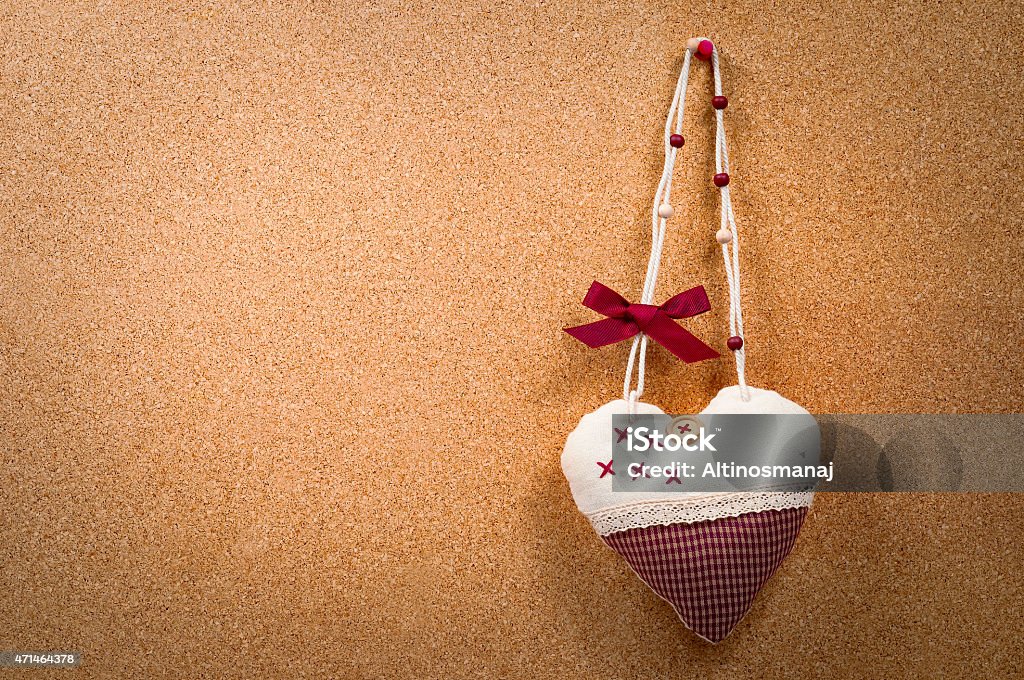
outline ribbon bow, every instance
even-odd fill
[[[671,320],[695,316],[710,310],[710,304],[705,290],[701,285],[678,294],[659,306],[630,303],[617,293],[601,283],[594,281],[583,301],[585,306],[609,318],[563,330],[592,348],[608,345],[644,333],[684,361],[690,363],[718,357],[719,353]]]

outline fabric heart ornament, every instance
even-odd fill
[[[568,438],[560,461],[576,504],[602,538],[652,590],[669,603],[687,627],[713,644],[725,639],[751,608],[754,598],[792,550],[813,498],[812,491],[791,490],[725,491],[614,491],[614,480],[628,471],[613,469],[613,415],[664,414],[660,408],[642,401],[648,341],[653,340],[687,363],[717,358],[720,354],[680,326],[682,321],[711,309],[704,287],[694,287],[655,306],[654,295],[668,223],[675,213],[669,202],[675,162],[683,144],[682,127],[686,88],[692,57],[712,63],[715,93],[711,100],[716,120],[716,171],[711,181],[720,193],[721,223],[714,237],[721,248],[728,286],[730,335],[726,343],[735,360],[737,384],[721,390],[699,415],[710,417],[726,414],[810,416],[804,408],[772,391],[748,387],[745,378],[745,349],[740,289],[739,234],[731,204],[729,166],[723,112],[729,103],[722,91],[718,49],[708,39],[690,39],[665,128],[665,164],[652,209],[652,245],[643,290],[636,304],[595,281],[583,303],[606,318],[563,330],[594,349],[632,338],[622,397],[585,416]],[[811,436],[818,441],[817,426],[811,420]],[[750,447],[762,445],[755,437]]]
[[[616,492],[611,488],[616,474],[626,473],[612,468],[612,416],[629,411],[627,400],[615,400],[584,416],[567,441],[560,461],[577,506],[601,537],[651,589],[670,604],[687,628],[714,644],[724,639],[749,611],[758,592],[791,552],[812,500],[813,491],[775,491],[722,493]],[[750,399],[743,399],[739,385],[723,389],[700,414],[808,414],[803,408],[775,392],[747,387]],[[639,401],[632,413],[661,414],[661,408]]]

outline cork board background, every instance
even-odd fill
[[[1021,174],[1024,20],[1014,2],[444,2],[319,3],[7,2],[0,4],[0,445],[0,648],[70,648],[86,654],[76,677],[588,678],[861,677],[1008,677],[1024,673],[1024,499],[1007,495],[821,495],[792,554],[732,637],[718,648],[698,642],[595,536],[573,505],[557,462],[565,436],[584,413],[619,394],[627,346],[588,351],[558,329],[595,318],[578,303],[593,278],[633,297],[640,288],[647,248],[649,203],[661,169],[660,134],[687,36],[709,34],[722,50],[736,207],[743,240],[749,378],[820,412],[1015,412],[1024,406]],[[695,70],[659,297],[702,282],[714,311],[686,325],[721,350],[728,334],[712,174],[710,83],[706,67]],[[676,413],[699,409],[732,376],[725,360],[687,367],[653,350],[647,398]]]

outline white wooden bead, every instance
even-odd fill
[[[658,213],[661,218],[667,219],[673,217],[674,211],[671,205],[667,203],[662,203],[658,209]]]
[[[730,243],[733,238],[732,232],[729,230],[724,228],[719,230],[716,234],[716,239],[719,243],[724,245]]]
[[[700,39],[695,37],[687,40],[686,49],[695,54],[700,43]]]

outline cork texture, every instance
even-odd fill
[[[735,207],[742,235],[749,379],[819,412],[1020,412],[1024,406],[1021,174],[1024,18],[1014,2],[494,2],[323,3],[3,2],[0,6],[0,536],[0,649],[73,649],[86,655],[77,677],[602,678],[650,678],[877,677],[1009,677],[1024,674],[1024,499],[1008,495],[820,495],[792,554],[730,639],[715,648],[697,640],[597,537],[575,509],[558,464],[564,438],[583,414],[620,394],[627,344],[591,351],[559,330],[596,318],[578,303],[594,278],[637,299],[649,249],[649,205],[661,171],[661,133],[687,37],[708,34],[722,51]],[[707,286],[713,309],[685,326],[725,353],[727,300],[716,229],[710,73],[699,64],[693,75],[658,300],[695,284]],[[646,398],[672,412],[696,411],[734,378],[728,359],[687,366],[653,349]]]

